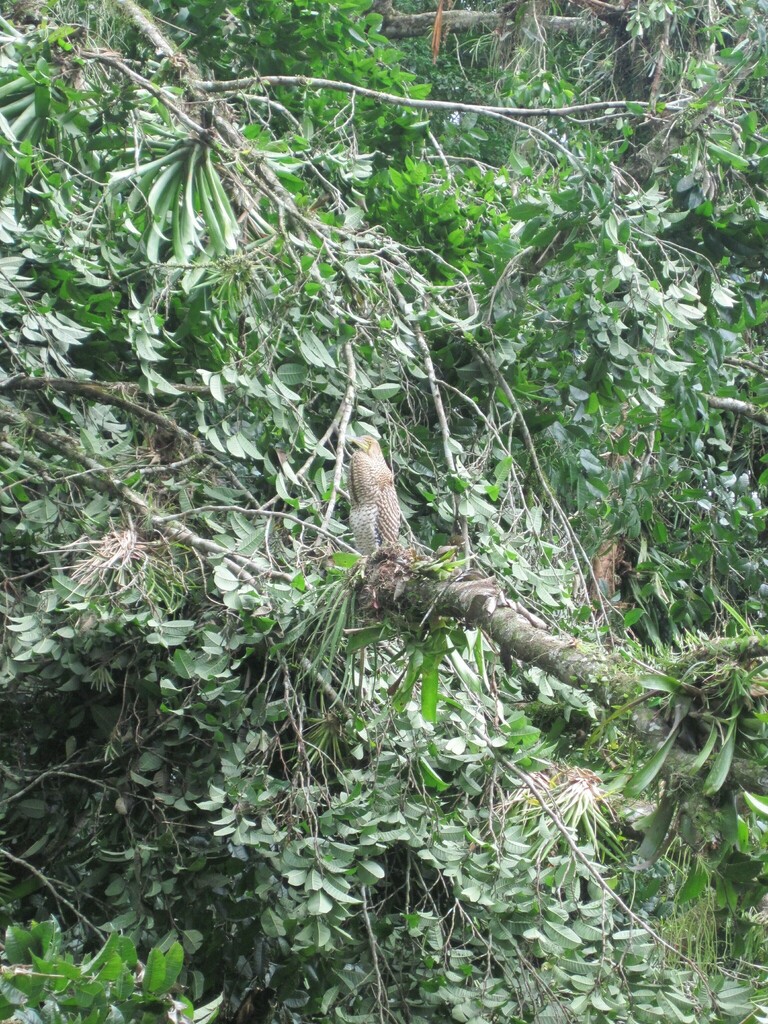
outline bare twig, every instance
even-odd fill
[[[357,371],[351,342],[347,341],[343,347],[346,364],[348,383],[343,402],[341,406],[337,434],[337,446],[336,459],[329,500],[322,522],[322,528],[326,529],[333,516],[341,480],[345,458],[346,431],[353,411],[356,394]]]
[[[436,100],[426,100],[400,96],[336,80],[301,76],[255,76],[228,81],[201,81],[198,86],[205,92],[241,91],[256,86],[274,86],[327,89],[351,93],[367,97],[382,103],[415,109],[454,112],[464,112],[493,117],[525,119],[531,117],[561,116],[610,110],[616,112],[616,116],[626,116],[628,111],[644,117],[649,105],[620,100],[602,101],[549,108],[511,107]],[[643,108],[642,116],[637,112],[639,107]]]
[[[506,397],[517,417],[524,443],[541,486],[546,496],[557,515],[573,549],[575,569],[585,598],[591,592],[581,568],[579,555],[583,558],[594,585],[595,592],[601,604],[603,615],[607,618],[607,611],[598,585],[592,570],[591,561],[571,526],[569,519],[556,497],[541,466],[533,440],[527,426],[517,399],[508,383],[497,367],[484,351],[477,347],[477,353]]]
[[[12,854],[0,846],[0,856],[4,857],[9,861],[27,871],[37,879],[45,888],[49,890],[57,902],[69,910],[84,924],[103,940],[106,936],[106,932],[91,922],[75,905],[70,902],[42,872],[27,861]]]
[[[387,993],[379,964],[378,945],[371,924],[368,906],[367,886],[361,886],[361,907],[367,935],[376,982],[376,1003],[380,1024],[384,1024],[385,1018],[384,1013],[388,1006]]]
[[[262,517],[278,519],[295,524],[328,537],[337,546],[352,553],[356,553],[356,549],[335,535],[326,527],[281,511],[270,510],[263,507],[252,509],[234,505],[205,505],[195,507],[183,512],[159,516],[158,520],[164,522],[171,522],[191,516],[209,512],[232,512],[245,517]]]
[[[441,434],[445,461],[451,474],[455,477],[457,473],[456,464],[452,448],[450,429],[444,407],[436,374],[429,347],[422,332],[417,330],[417,343],[422,354]],[[464,556],[469,562],[471,556],[471,549],[469,537],[467,518],[460,513],[460,497],[452,490],[452,494],[454,510],[454,529],[458,528],[462,537]]]

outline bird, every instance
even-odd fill
[[[350,459],[348,478],[350,501],[350,524],[358,550],[364,555],[372,555],[380,546],[397,545],[401,514],[392,472],[383,455],[378,440],[368,435],[359,438],[352,438],[350,442],[357,446]]]

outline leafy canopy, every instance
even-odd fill
[[[584,15],[579,32],[533,36],[523,18],[465,44],[446,40],[434,70],[417,42],[397,48],[366,1],[86,5],[71,1],[41,19],[0,21],[0,439],[3,600],[2,860],[7,931],[0,989],[0,1017],[96,1020],[212,1017],[252,988],[288,1021],[743,1020],[760,997],[758,901],[765,891],[764,797],[736,803],[738,765],[758,780],[765,757],[765,692],[755,651],[764,640],[766,571],[766,177],[764,4],[642,4],[611,34]],[[657,665],[644,688],[626,686],[616,709],[600,707],[600,693],[506,660],[480,630],[435,616],[383,615],[349,549],[343,488],[344,438],[364,432],[382,436],[396,473],[409,543],[422,552],[454,540],[556,632]],[[684,730],[692,734],[688,776],[669,782]],[[430,586],[456,568],[456,551],[422,571]],[[425,106],[423,101],[465,102],[463,73],[476,109]]]

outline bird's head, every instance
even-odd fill
[[[380,446],[377,439],[369,435],[365,435],[360,437],[350,438],[350,443],[358,448],[367,454],[375,454],[381,452]]]

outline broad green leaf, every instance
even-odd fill
[[[638,684],[645,689],[652,690],[657,690],[672,694],[679,692],[680,686],[679,681],[670,676],[653,673],[644,673],[637,680]]]
[[[171,945],[166,954],[165,961],[166,970],[164,986],[166,991],[170,990],[175,984],[183,967],[184,955],[182,944],[177,941]]]
[[[677,897],[680,903],[684,903],[696,900],[701,894],[708,883],[710,878],[709,874],[702,863],[697,859],[693,863],[689,872],[683,884],[678,892]]]
[[[366,860],[359,862],[356,866],[356,873],[361,883],[371,885],[375,884],[386,876],[385,870],[375,861]]]
[[[666,846],[667,835],[676,809],[676,801],[666,793],[662,798],[654,812],[640,824],[644,830],[644,838],[638,849],[638,855],[644,868],[654,864],[663,853]]]
[[[332,556],[334,564],[342,568],[350,568],[357,564],[360,560],[361,556],[350,552],[335,551]]]
[[[165,956],[159,948],[152,948],[148,955],[141,984],[143,992],[152,995],[156,995],[163,991],[166,977],[166,963]]]
[[[419,766],[423,779],[427,786],[441,792],[449,788],[449,784],[445,782],[433,768],[425,758],[421,757],[419,760]]]

